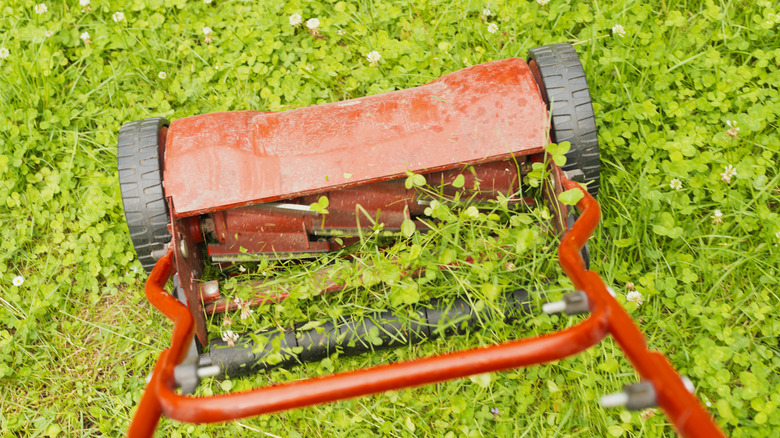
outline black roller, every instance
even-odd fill
[[[316,328],[307,330],[295,330],[297,343],[305,346],[299,356],[301,362],[313,362],[321,360],[336,352],[338,347],[339,329],[332,321],[325,321]]]
[[[439,300],[415,308],[416,318],[387,311],[375,313],[358,318],[345,317],[336,322],[326,321],[306,330],[300,329],[308,324],[299,324],[295,330],[286,331],[278,330],[241,335],[233,348],[220,338],[211,340],[208,354],[210,363],[221,366],[223,377],[234,377],[277,367],[289,367],[297,363],[319,361],[338,351],[343,356],[356,355],[371,351],[413,344],[429,339],[463,333],[474,326],[480,317],[488,319],[496,317],[488,307],[478,314],[466,300],[458,298],[451,302]],[[505,294],[501,299],[502,309],[506,320],[514,320],[531,313],[530,293],[520,288]]]
[[[450,336],[464,333],[476,324],[477,320],[475,311],[467,301],[461,298],[457,298],[451,302],[440,301],[438,300],[432,302],[430,307],[425,309],[428,324],[429,324],[432,338]]]
[[[224,341],[220,339],[214,339],[210,341],[209,352],[210,364],[219,365],[221,369],[220,376],[233,377],[247,375],[265,369],[280,367],[286,368],[298,363],[299,357],[293,350],[297,345],[295,331],[287,331],[275,330],[266,332],[260,332],[252,334],[241,334],[239,340],[235,342],[235,346],[231,347]],[[260,339],[265,341],[256,343],[255,339]],[[273,353],[279,353],[275,358]]]

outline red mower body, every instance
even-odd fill
[[[148,300],[174,323],[171,347],[162,352],[129,430],[129,436],[151,436],[162,414],[181,421],[201,423],[220,422],[488,372],[559,360],[588,348],[610,333],[646,382],[641,397],[626,395],[626,406],[660,405],[683,436],[722,436],[715,423],[662,354],[648,350],[643,336],[597,274],[588,270],[583,248],[601,218],[595,198],[600,178],[596,126],[585,75],[574,48],[564,43],[532,49],[529,62],[516,58],[482,64],[451,73],[419,87],[345,101],[280,112],[239,111],[192,116],[172,122],[159,117],[125,124],[119,134],[118,166],[127,223],[139,259],[150,275],[145,287]],[[579,323],[557,333],[432,357],[212,397],[190,397],[201,377],[251,369],[261,345],[240,350],[208,337],[206,315],[236,309],[237,305],[220,295],[218,280],[201,280],[208,263],[223,267],[247,261],[308,257],[348,246],[378,223],[384,231],[400,233],[404,221],[418,222],[431,199],[405,182],[408,177],[440,189],[445,197],[467,196],[478,201],[495,200],[499,193],[524,208],[543,203],[554,216],[551,227],[563,233],[558,258],[576,288],[569,303],[552,303],[562,310],[570,304],[591,316]],[[320,336],[296,330],[280,333],[282,344],[303,349],[300,361],[325,357]],[[565,189],[582,191],[584,197],[578,205],[582,215],[576,222],[556,197]],[[549,141],[572,143],[566,166],[558,167],[545,153]],[[538,163],[549,170],[549,179],[532,191],[521,181]],[[261,285],[252,304],[285,299],[287,295]],[[432,327],[453,309],[436,309],[425,316]],[[344,286],[323,281],[322,292],[336,291]],[[163,287],[175,275],[175,297]],[[345,335],[344,327],[331,326],[331,333]],[[382,329],[403,330],[388,324]],[[419,339],[434,336],[432,329]]]
[[[403,182],[408,171],[423,175],[427,184],[446,186],[461,174],[471,188],[474,181],[485,181],[484,195],[493,198],[498,191],[508,196],[521,188],[518,166],[532,160],[541,161],[550,133],[547,109],[539,87],[525,60],[515,58],[478,65],[446,75],[421,87],[282,112],[224,112],[177,119],[168,126],[164,160],[164,189],[175,232],[173,238],[179,279],[196,322],[196,332],[202,345],[208,344],[204,312],[231,310],[236,306],[220,301],[212,287],[207,291],[199,280],[201,251],[215,263],[241,262],[266,254],[278,259],[305,257],[342,248],[334,237],[357,234],[358,205],[365,209],[390,232],[399,232],[404,220],[422,215],[426,204],[413,189],[407,189]],[[328,215],[320,215],[308,208],[322,196],[329,198]]]
[[[407,172],[428,173],[541,152],[549,141],[549,129],[546,105],[530,70],[523,60],[515,58],[478,65],[446,75],[428,84],[419,87],[345,101],[280,112],[228,112],[187,117],[170,123],[166,145],[164,182],[166,196],[171,198],[177,216],[188,216],[230,208],[286,199],[399,178]]]

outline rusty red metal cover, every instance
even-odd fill
[[[171,123],[167,137],[164,180],[166,196],[172,198],[176,216],[188,216],[238,206],[270,201],[400,177],[408,170],[424,173],[447,169],[466,163],[484,162],[538,151],[548,143],[547,112],[538,87],[525,61],[515,58],[477,65],[452,73],[419,87],[345,101],[275,113],[250,111],[207,114],[179,119]]]

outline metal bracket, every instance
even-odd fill
[[[217,365],[212,365],[209,356],[200,354],[200,347],[195,337],[193,337],[187,355],[181,364],[177,365],[174,369],[174,379],[177,385],[181,390],[183,394],[192,394],[199,385],[201,378],[219,375],[221,368]],[[178,274],[174,276],[174,293],[177,299],[187,306],[187,300],[183,289],[179,284]]]

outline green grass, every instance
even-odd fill
[[[777,85],[780,81],[780,10],[774,2],[679,1],[549,2],[545,7],[531,1],[431,1],[281,2],[150,0],[93,2],[88,12],[75,0],[47,2],[47,13],[36,14],[33,2],[7,0],[0,5],[0,64],[0,409],[0,434],[7,436],[116,436],[125,432],[157,354],[167,346],[171,325],[142,298],[143,276],[127,235],[115,169],[116,134],[122,122],[159,115],[171,118],[224,110],[282,110],[415,86],[472,64],[517,56],[538,45],[562,41],[575,43],[588,75],[602,147],[603,186],[599,197],[605,218],[590,245],[593,268],[615,287],[622,302],[631,282],[646,300],[641,306],[626,304],[647,335],[649,346],[666,354],[679,371],[691,377],[721,427],[734,436],[770,436],[780,428],[779,275],[780,189]],[[235,436],[257,431],[268,436],[654,436],[674,434],[663,414],[601,409],[597,398],[636,380],[636,374],[609,339],[582,355],[553,364],[372,396],[214,426],[190,426],[163,419],[160,436]],[[443,352],[549,331],[577,321],[537,315],[524,325],[491,324],[467,336],[351,358],[339,358],[228,382],[209,382],[200,391],[218,393]],[[392,290],[379,285],[361,292],[291,302],[253,314],[257,326],[269,326],[274,317],[292,321],[318,307],[324,312],[390,302]],[[321,39],[287,23],[292,13],[319,18]],[[539,269],[560,288],[560,270],[543,263],[545,243],[539,243]],[[366,55],[376,49],[382,57],[377,66],[369,66]],[[737,173],[727,183],[720,177],[729,164]],[[213,29],[213,43],[204,43],[205,26]],[[740,129],[734,137],[726,121],[734,120]],[[612,34],[615,24],[624,26],[625,37]],[[495,281],[503,290],[519,279]],[[111,15],[121,10],[126,19],[114,23]],[[482,289],[463,289],[478,300]],[[498,24],[498,33],[488,33],[488,23]],[[20,287],[11,283],[18,275],[26,279]],[[670,186],[673,178],[682,182],[679,191]],[[88,31],[90,45],[79,37]]]

